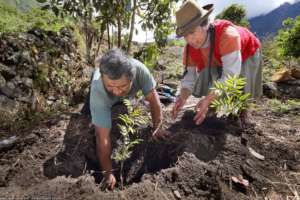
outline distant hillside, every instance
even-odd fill
[[[276,9],[275,9],[267,14],[255,17],[249,20],[251,26],[251,30],[257,34],[260,38],[271,35],[275,35],[277,32],[282,26],[282,21],[289,17],[294,18],[299,15],[300,15],[300,1],[297,2],[293,4],[287,3],[282,4],[281,6]]]
[[[12,7],[17,8],[17,10],[22,11],[27,11],[31,9],[39,6],[39,3],[35,0],[0,0],[0,3],[6,5],[8,5]]]

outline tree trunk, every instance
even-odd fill
[[[120,178],[121,186],[121,190],[124,190],[124,183],[123,170],[124,160],[121,161],[120,170]]]
[[[121,35],[122,27],[121,18],[121,14],[119,14],[118,17],[118,44],[117,45],[119,49],[121,46]]]
[[[107,30],[108,44],[108,48],[111,49],[111,40],[110,35],[109,24],[107,21]]]
[[[88,21],[86,16],[84,19],[84,26],[85,38],[86,54],[86,60],[89,64],[91,62],[91,58],[90,54],[91,50],[90,33],[91,34],[88,29]]]
[[[97,56],[98,56],[100,48],[103,38],[105,30],[105,26],[106,26],[104,22],[101,26],[100,35],[96,51],[94,55],[94,59],[95,61]]]
[[[134,31],[135,23],[135,15],[137,7],[137,0],[133,0],[134,5],[133,6],[132,14],[131,18],[130,31],[129,37],[128,40],[127,52],[129,53],[130,52],[132,40]]]
[[[111,43],[111,48],[113,48],[115,43],[114,31],[114,27],[115,26],[111,25],[111,33],[110,31],[111,35],[110,33]]]

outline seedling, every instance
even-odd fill
[[[239,77],[235,75],[233,76],[229,76],[227,80],[224,82],[215,81],[213,90],[218,94],[218,98],[213,101],[211,105],[212,108],[215,108],[217,115],[217,117],[223,117],[223,116],[227,117],[230,115],[237,117],[240,123],[240,116],[241,112],[247,109],[249,101],[250,94],[248,93],[244,94],[243,90],[246,84],[245,78],[239,78]]]
[[[112,157],[115,160],[120,163],[120,175],[121,189],[123,189],[124,184],[123,175],[123,171],[124,163],[126,159],[130,158],[130,157],[132,153],[132,148],[136,145],[138,144],[143,140],[138,138],[136,134],[137,132],[136,127],[142,126],[148,123],[149,119],[149,118],[145,117],[141,108],[141,107],[137,106],[133,106],[129,100],[124,100],[123,102],[127,108],[128,114],[120,114],[118,118],[122,121],[118,125],[120,132],[122,136],[120,140],[117,141],[118,145]]]

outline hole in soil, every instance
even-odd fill
[[[194,125],[193,118],[193,113],[186,112],[181,121],[171,126],[169,130],[172,134],[172,139],[165,141],[155,141],[150,138],[151,134],[150,129],[146,129],[141,131],[143,142],[137,145],[134,150],[130,159],[126,160],[124,164],[124,180],[125,184],[130,184],[134,182],[139,182],[144,174],[149,173],[154,173],[166,168],[173,167],[181,155],[185,152],[193,153],[199,160],[205,161],[209,161],[215,158],[223,148],[226,139],[225,135],[226,131],[225,124],[222,120],[217,120],[214,118],[207,118],[201,126]],[[77,177],[81,175],[86,171],[94,171],[93,175],[97,183],[102,180],[102,176],[100,172],[95,150],[96,148],[94,132],[93,128],[88,128],[85,124],[89,123],[80,116],[75,116],[70,122],[66,133],[64,137],[63,145],[59,153],[44,163],[44,175],[51,178],[61,175],[69,175],[73,177]],[[112,129],[111,138],[113,142],[113,146],[118,136],[114,135],[114,131]],[[114,173],[119,180],[119,176],[118,165],[114,164],[114,169],[118,169]]]

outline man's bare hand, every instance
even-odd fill
[[[162,123],[160,123],[155,129],[152,134],[152,137],[156,140],[161,139],[165,140],[169,138],[170,136],[170,132],[166,130],[162,130]]]
[[[112,173],[109,173],[105,175],[105,179],[106,187],[111,190],[113,190],[115,186],[116,182],[116,178],[115,177]]]

